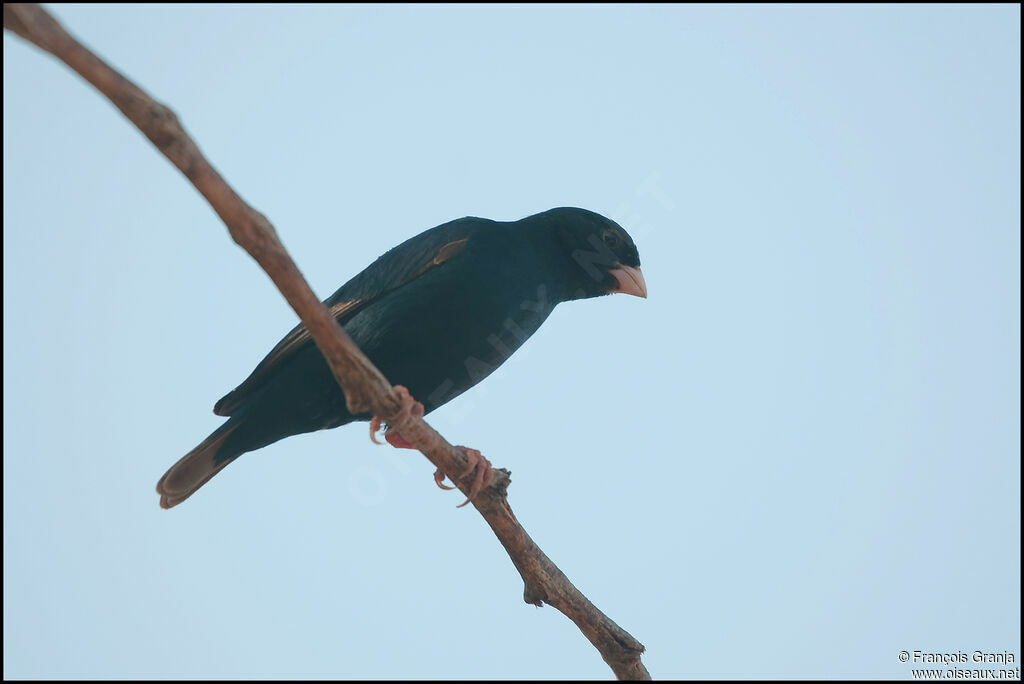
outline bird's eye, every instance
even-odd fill
[[[608,231],[603,234],[602,237],[603,240],[608,247],[614,249],[618,246],[619,242],[618,236],[612,231]]]

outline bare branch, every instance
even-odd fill
[[[317,298],[286,251],[269,221],[240,197],[206,159],[171,110],[148,95],[71,36],[47,11],[35,4],[4,4],[4,27],[57,57],[106,96],[192,183],[224,221],[234,241],[246,250],[263,268],[309,330],[343,390],[352,414],[369,412],[381,417],[445,473],[468,495],[471,479],[454,479],[450,474],[464,472],[468,463],[463,455],[422,419],[400,414],[400,400],[386,379],[353,342]],[[651,679],[639,656],[645,647],[598,610],[534,543],[513,515],[505,494],[510,481],[508,470],[497,469],[491,483],[472,502],[493,530],[525,581],[524,600],[537,606],[548,603],[569,617],[595,646],[619,679]]]

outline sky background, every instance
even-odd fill
[[[49,8],[77,37],[175,111],[216,167],[276,228],[318,295],[325,297],[387,249],[434,225],[469,214],[510,221],[556,206],[583,206],[619,220],[638,244],[650,299],[615,296],[565,304],[494,376],[427,418],[452,443],[472,445],[513,473],[510,502],[527,531],[593,602],[648,647],[643,660],[654,677],[911,677],[898,652],[1008,651],[1020,657],[1020,6],[77,6]],[[432,466],[418,453],[371,445],[364,424],[292,438],[241,458],[177,509],[161,511],[154,485],[167,468],[221,423],[210,410],[297,321],[294,313],[186,180],[110,104],[62,64],[5,31],[3,56],[4,264],[4,677],[612,678],[609,668],[571,622],[552,608],[524,605],[520,577],[481,518],[431,482]]]

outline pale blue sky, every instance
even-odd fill
[[[175,110],[217,167],[276,227],[318,294],[326,296],[385,250],[424,229],[465,214],[512,220],[555,206],[579,205],[619,219],[637,241],[651,298],[610,297],[564,305],[498,373],[429,418],[452,442],[475,446],[513,473],[511,504],[533,537],[594,602],[649,648],[644,661],[654,677],[910,677],[898,651],[1020,651],[1020,10],[1018,6],[445,6],[78,6],[50,8],[78,37]],[[611,678],[610,670],[572,624],[554,609],[526,606],[518,574],[478,515],[432,485],[430,464],[417,453],[372,446],[363,424],[290,439],[241,458],[178,509],[161,511],[154,487],[162,472],[221,422],[210,410],[295,322],[295,316],[186,180],[102,98],[61,63],[4,34],[4,677]]]

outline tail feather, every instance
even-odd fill
[[[163,476],[157,484],[157,492],[161,495],[160,506],[165,509],[173,507],[189,497],[211,478],[239,456],[242,452],[227,456],[218,453],[225,440],[241,423],[234,420],[229,420],[171,467]]]

